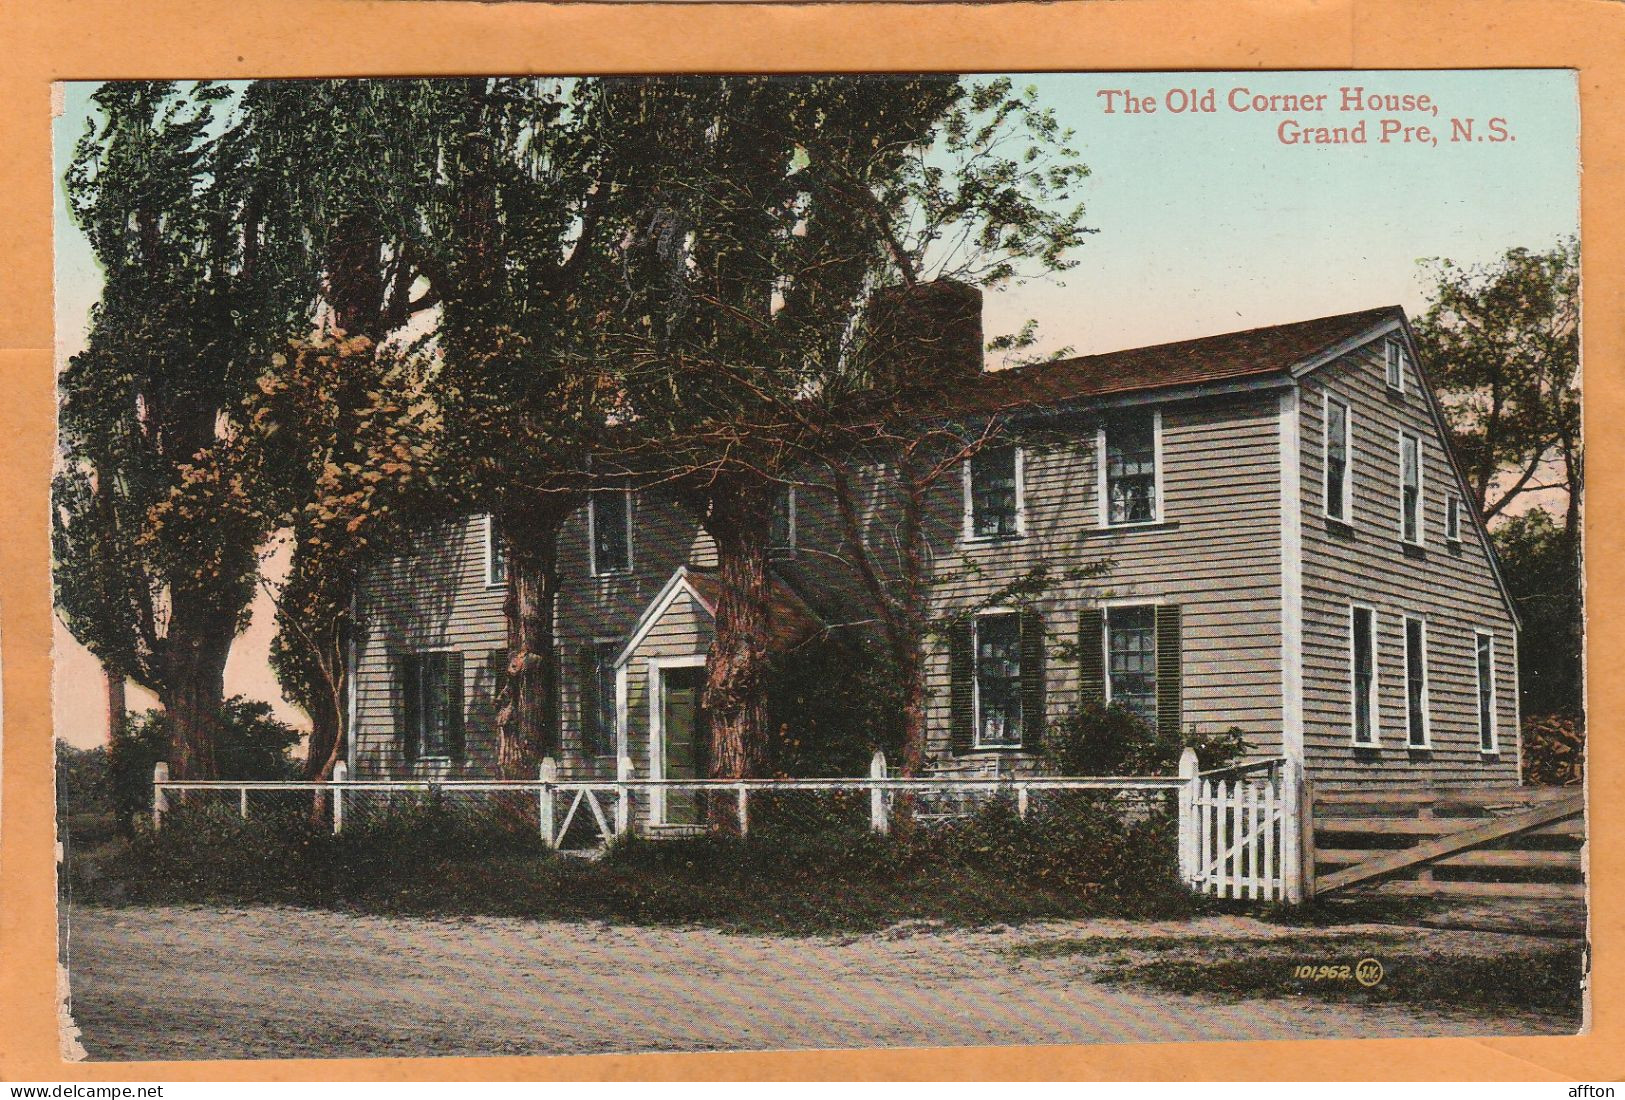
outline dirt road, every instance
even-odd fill
[[[1332,1037],[1527,1034],[1573,1031],[1572,1023],[1531,1015],[1494,1017],[1429,1011],[1393,1004],[1329,1004],[1296,997],[1235,1003],[1092,982],[1086,966],[1074,959],[1022,955],[1016,947],[1090,936],[1289,936],[1306,934],[1247,918],[1219,917],[1169,923],[1098,920],[966,932],[903,926],[876,935],[801,939],[499,919],[428,920],[371,917],[295,909],[77,908],[65,929],[73,1015],[91,1059],[148,1059],[538,1054]],[[1484,931],[1431,931],[1427,936],[1463,937],[1484,951]]]

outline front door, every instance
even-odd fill
[[[663,778],[672,780],[703,779],[708,775],[709,732],[700,702],[705,680],[704,666],[666,668],[662,670],[662,738]],[[700,792],[666,789],[664,823],[670,825],[698,825],[704,823],[704,796]]]

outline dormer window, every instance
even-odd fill
[[[1101,499],[1101,522],[1104,527],[1157,522],[1161,515],[1160,468],[1161,413],[1154,409],[1132,409],[1119,412],[1110,417],[1099,432],[1098,444],[1100,476],[1097,488]]]
[[[1384,341],[1386,373],[1386,381],[1389,388],[1403,394],[1404,386],[1404,370],[1407,357],[1402,343],[1399,339],[1391,337]]]
[[[1021,533],[1021,475],[1022,457],[1020,448],[1013,445],[983,447],[966,462],[965,487],[965,534],[968,539],[995,539],[1015,537]]]

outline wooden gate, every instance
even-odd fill
[[[1565,898],[1584,897],[1584,792],[1571,788],[1441,788],[1412,790],[1319,792],[1314,799],[1313,860],[1321,871],[1313,890],[1318,895],[1359,886],[1376,886],[1390,893],[1430,896]]]
[[[1304,818],[1304,790],[1300,765],[1281,759],[1196,774],[1194,753],[1182,761],[1182,772],[1188,779],[1181,796],[1180,862],[1184,880],[1196,892],[1221,898],[1297,903],[1303,899],[1301,824]]]

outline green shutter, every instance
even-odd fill
[[[974,744],[974,706],[973,699],[974,683],[974,621],[967,619],[952,626],[949,636],[950,689],[950,727],[952,750],[956,755],[970,752]]]
[[[1084,609],[1080,615],[1079,640],[1080,679],[1080,697],[1083,702],[1105,702],[1104,629],[1104,612],[1100,609]]]
[[[393,659],[394,702],[396,735],[400,745],[403,758],[408,765],[414,764],[419,756],[420,706],[417,671],[418,663],[416,654],[398,654]]]
[[[1168,737],[1178,737],[1182,728],[1182,677],[1181,610],[1178,605],[1158,605],[1155,612],[1157,717],[1159,732]]]
[[[1046,669],[1045,656],[1046,642],[1043,618],[1038,612],[1030,609],[1021,612],[1020,620],[1021,640],[1022,748],[1035,749],[1041,745],[1047,724],[1046,703]]]
[[[447,682],[445,696],[448,711],[446,728],[449,755],[455,761],[463,761],[465,757],[464,657],[460,652],[446,654],[445,664]]]

